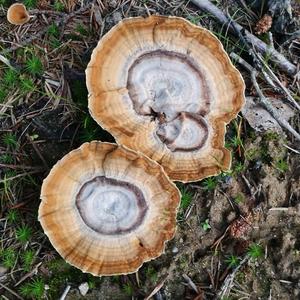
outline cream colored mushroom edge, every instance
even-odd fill
[[[85,272],[100,276],[107,275],[127,274],[137,271],[143,262],[156,258],[164,251],[165,242],[174,236],[176,225],[176,214],[180,199],[180,193],[174,184],[168,178],[163,169],[159,164],[143,155],[115,144],[95,142],[85,143],[79,148],[70,152],[54,166],[43,183],[41,193],[41,202],[39,210],[39,220],[46,234],[54,247],[66,261]]]
[[[184,182],[195,181],[217,174],[231,166],[231,154],[224,146],[226,124],[236,117],[244,102],[244,83],[242,77],[233,65],[218,39],[208,30],[194,25],[182,18],[175,17],[152,16],[147,18],[131,18],[122,20],[101,39],[94,50],[86,71],[90,113],[99,124],[113,135],[118,143],[141,152],[161,164],[171,179]]]

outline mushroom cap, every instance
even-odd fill
[[[27,11],[25,6],[21,3],[13,3],[9,8],[7,12],[7,20],[12,24],[17,25],[21,25],[29,21],[30,17]]]
[[[232,154],[224,147],[225,125],[238,115],[244,102],[244,83],[240,74],[232,64],[221,43],[210,31],[194,25],[182,18],[174,17],[152,16],[145,19],[140,17],[125,19],[112,28],[99,42],[94,50],[86,71],[90,113],[99,124],[113,135],[118,143],[139,151],[161,164],[171,179],[184,182],[195,181],[217,174],[222,170],[230,168]]]
[[[164,251],[165,241],[169,240],[174,236],[176,225],[176,214],[180,199],[180,193],[174,184],[169,180],[162,167],[154,161],[143,155],[118,145],[93,141],[84,144],[79,148],[70,152],[55,165],[43,183],[41,191],[41,202],[39,210],[39,220],[45,232],[54,247],[67,262],[86,272],[96,275],[112,275],[132,273],[138,270],[142,263],[157,257]]]

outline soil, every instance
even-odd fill
[[[226,144],[232,152],[233,161],[231,171],[201,182],[178,184],[179,189],[190,196],[190,201],[179,209],[176,236],[166,244],[165,253],[158,258],[143,265],[137,273],[125,276],[94,277],[68,265],[55,251],[44,234],[37,220],[40,187],[52,166],[69,151],[76,148],[84,142],[93,140],[114,141],[112,135],[98,127],[88,114],[84,71],[98,39],[122,18],[132,16],[144,16],[155,13],[181,16],[214,32],[222,41],[227,52],[239,52],[251,63],[249,56],[246,52],[242,53],[236,38],[228,34],[214,19],[186,1],[175,1],[96,1],[91,24],[89,10],[78,15],[65,24],[59,40],[62,46],[52,54],[50,46],[51,37],[48,33],[26,45],[42,58],[46,76],[37,76],[34,80],[38,90],[25,95],[15,85],[16,95],[12,91],[0,107],[9,102],[9,108],[0,117],[0,155],[13,152],[13,160],[8,163],[0,160],[0,299],[19,299],[20,295],[25,299],[59,299],[67,286],[71,287],[64,299],[101,299],[105,300],[146,299],[157,288],[151,299],[161,300],[204,299],[300,299],[300,175],[299,142],[283,132],[255,131],[241,114],[227,127]],[[23,40],[20,32],[27,33],[8,25],[5,18],[0,17],[2,49],[10,47],[8,41]],[[36,34],[40,28],[46,28],[54,19],[53,15],[45,15],[47,22],[41,17],[36,18],[28,26],[29,33]],[[22,288],[38,279],[43,281],[42,296],[24,295]],[[275,69],[279,78],[299,101],[299,91],[293,79]],[[294,40],[281,51],[292,61],[297,63],[297,49],[300,40]],[[23,224],[31,226],[31,237],[23,244],[17,237],[17,230]],[[258,19],[265,13],[263,9],[257,19],[253,19],[244,12],[240,12],[240,24],[254,28]],[[28,53],[22,48],[22,56],[13,50],[7,56],[18,65],[27,64],[23,59]],[[222,9],[228,7],[232,13],[243,9],[237,1],[218,1]],[[22,255],[29,249],[34,250],[35,258],[29,269],[25,269]],[[13,265],[8,267],[3,254],[5,249],[12,249],[17,254]],[[70,13],[79,9],[81,1],[62,1],[65,5],[64,11]],[[8,132],[17,135],[18,149],[4,143],[4,137]],[[247,86],[246,95],[255,95],[248,73],[241,68]],[[294,18],[289,28],[299,27],[299,7],[295,5],[293,9]],[[53,1],[37,1],[39,9],[54,10]],[[277,99],[284,98],[263,82],[259,82],[266,92]],[[282,43],[291,36],[273,31],[275,42]],[[299,116],[296,110],[290,122],[299,133]],[[90,285],[86,296],[80,294],[79,285],[85,282]],[[13,176],[31,172],[28,176],[12,179],[8,186],[6,180],[13,170]],[[10,221],[10,212],[15,209],[19,216],[18,221]],[[1,64],[0,77],[4,76],[6,66]],[[239,135],[242,143],[235,145],[234,140]],[[32,169],[23,169],[24,164]],[[87,32],[79,28],[80,23]],[[233,264],[232,255],[237,260]]]

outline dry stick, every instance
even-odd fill
[[[291,95],[287,88],[282,84],[278,78],[274,73],[272,70],[259,54],[257,54],[258,59],[261,61],[265,68],[268,72],[271,78],[276,82],[283,93],[285,93],[290,103],[295,106],[298,110],[300,110],[300,106]]]
[[[39,262],[32,270],[32,271],[29,272],[22,277],[14,286],[15,287],[17,287],[19,285],[28,278],[33,276],[33,275],[37,273],[38,268],[42,265],[43,262]]]
[[[285,88],[278,78],[274,73],[270,67],[268,65],[263,59],[259,53],[253,53],[257,58],[261,64],[263,64],[264,68],[260,68],[260,70],[264,76],[265,81],[271,86],[275,89],[275,91],[281,94],[286,94],[287,98],[291,105],[300,110],[300,106],[291,95],[287,88]],[[229,54],[231,55],[230,56],[241,64],[245,66],[248,70],[252,70],[253,68],[252,66],[242,59],[236,54],[233,52]],[[278,84],[279,88],[275,85],[274,80]]]
[[[67,285],[63,293],[59,299],[60,300],[64,300],[66,297],[71,287],[70,285]]]
[[[261,71],[265,80],[276,92],[280,93],[281,91],[279,87],[277,87],[270,77],[264,69],[261,69]],[[236,53],[232,52],[231,51],[230,56],[231,58],[238,62],[242,65],[244,64],[245,67],[250,70],[251,68],[252,70],[252,66],[242,59]]]
[[[300,140],[300,134],[296,131],[292,127],[286,120],[282,119],[280,115],[273,107],[268,101],[266,97],[263,94],[258,84],[256,79],[258,72],[255,70],[251,72],[251,78],[254,86],[259,96],[260,102],[264,107],[273,117],[278,123],[292,134],[299,142]]]
[[[225,25],[229,25],[229,29],[235,34],[237,33],[232,24],[236,27],[236,29],[244,33],[247,40],[254,46],[256,50],[262,53],[270,56],[270,60],[275,64],[283,71],[292,76],[297,74],[297,70],[296,66],[287,60],[284,56],[274,49],[271,48],[265,43],[245,29],[240,25],[234,21],[230,21],[225,14],[208,0],[191,0],[191,2],[201,9],[206,11],[213,15],[219,22]]]
[[[0,287],[4,288],[5,289],[17,298],[21,300],[25,300],[15,292],[6,286],[4,284],[0,283]]]
[[[0,167],[6,168],[17,169],[22,169],[26,170],[24,169],[31,170],[38,170],[43,171],[44,169],[40,167],[34,167],[23,165],[8,164],[4,164],[0,163]]]
[[[23,177],[29,175],[34,174],[41,173],[41,170],[37,170],[39,171],[33,171],[29,172],[16,175],[17,176],[10,177],[3,179],[0,180],[0,183],[2,183],[13,180],[17,178]]]
[[[168,275],[166,275],[156,286],[151,292],[151,293],[144,298],[144,300],[149,300],[162,288],[164,284],[167,279]]]
[[[190,287],[198,294],[199,294],[199,291],[196,285],[195,284],[188,275],[184,274],[182,275],[185,280]]]
[[[240,57],[239,56],[237,61],[249,71],[251,75],[252,82],[257,93],[259,97],[258,99],[259,103],[260,104],[266,109],[279,124],[293,135],[296,139],[300,141],[300,134],[285,120],[281,118],[281,116],[273,107],[269,102],[262,92],[257,82],[258,71],[251,66],[245,61]],[[233,57],[237,57],[236,53]]]

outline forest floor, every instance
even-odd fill
[[[62,0],[22,0],[32,12],[33,18],[24,26],[13,26],[7,22],[5,15],[11,0],[0,0],[0,299],[138,299],[224,299],[300,299],[300,142],[277,125],[267,126],[261,107],[253,106],[250,111],[260,111],[263,117],[254,119],[249,110],[239,114],[237,118],[227,126],[226,145],[232,152],[233,159],[231,171],[199,182],[177,185],[182,193],[175,238],[166,244],[165,253],[155,260],[145,263],[136,274],[99,278],[82,272],[66,263],[53,248],[37,220],[41,184],[53,165],[69,151],[88,141],[97,140],[114,142],[113,137],[98,126],[88,113],[84,72],[96,43],[109,29],[123,18],[153,14],[180,16],[213,32],[222,42],[227,53],[235,53],[253,65],[252,60],[242,42],[209,14],[188,1],[172,0],[100,0],[96,1]],[[260,28],[265,32],[258,34],[256,25],[268,9],[266,1],[211,1],[219,8],[230,13],[234,20],[268,43],[272,34],[274,47],[299,68],[300,39],[290,34],[299,29],[300,7],[292,1],[292,18],[282,30],[280,25],[282,14],[274,15],[272,28]],[[262,92],[284,110],[289,110],[290,123],[296,131],[300,132],[300,119],[296,109],[287,104],[286,94],[280,92],[260,78],[258,82]],[[272,65],[268,56],[264,59],[293,98],[299,102],[299,81]],[[248,71],[234,61],[245,80],[247,102],[257,95]],[[85,296],[79,291],[88,288]]]

